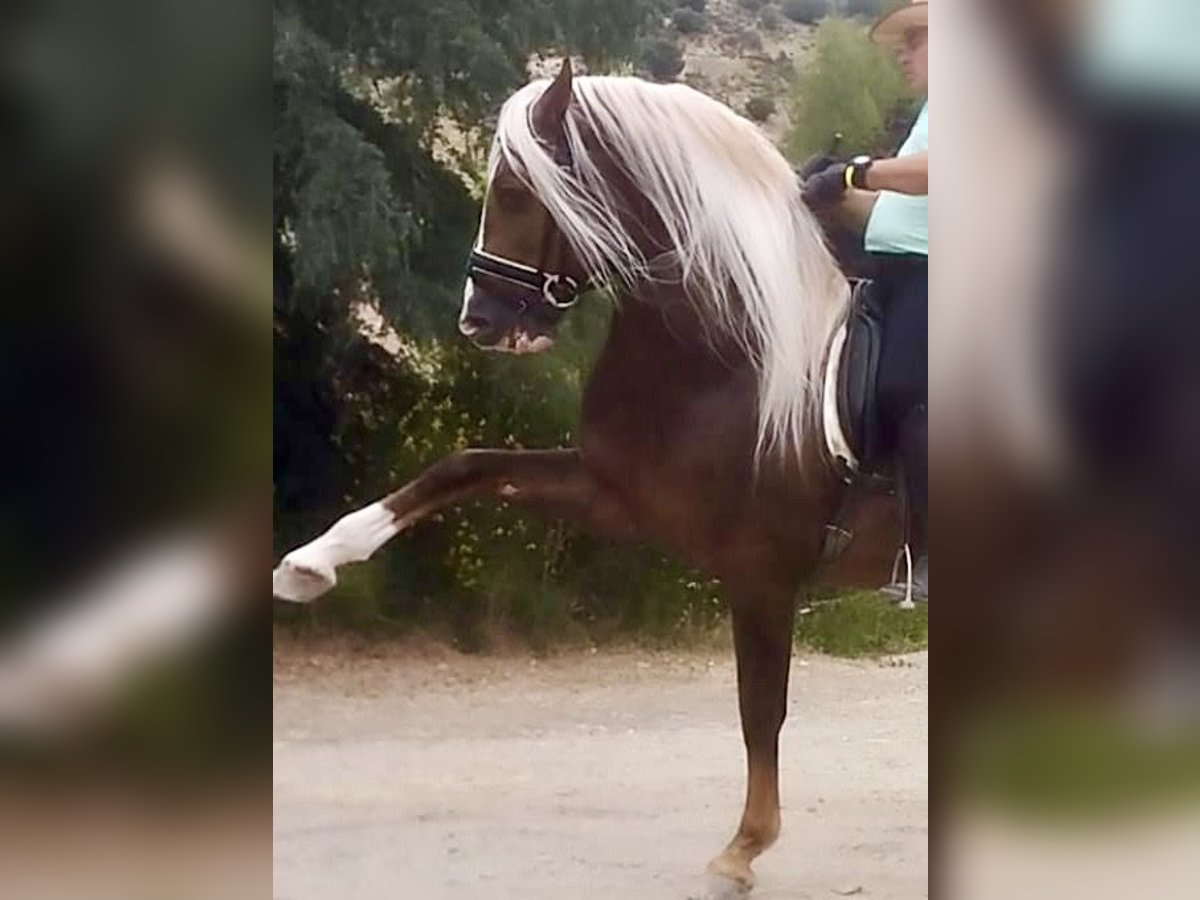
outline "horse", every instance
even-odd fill
[[[851,502],[855,539],[835,560],[822,559],[826,527],[844,506],[848,485],[820,437],[821,378],[831,339],[846,314],[851,294],[788,163],[753,124],[688,86],[654,84],[630,77],[574,76],[568,60],[554,79],[533,82],[516,92],[502,107],[489,165],[489,179],[459,322],[460,332],[481,348],[518,354],[550,349],[558,322],[591,286],[606,286],[616,300],[608,336],[585,388],[578,446],[547,450],[471,449],[448,456],[393,494],[343,517],[319,538],[287,554],[273,573],[278,597],[307,602],[335,585],[337,566],[368,558],[388,540],[437,510],[471,498],[490,497],[567,520],[603,536],[656,543],[721,581],[731,612],[747,777],[744,809],[733,837],[709,864],[702,896],[716,900],[744,895],[755,884],[752,863],[780,835],[779,734],[785,718],[797,591],[804,583],[874,587],[886,581],[901,529],[896,500],[882,493]]]

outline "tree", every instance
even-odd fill
[[[653,80],[665,82],[674,80],[684,68],[685,62],[681,49],[675,41],[667,37],[657,37],[646,42],[640,52],[640,61],[646,72]]]
[[[748,100],[746,106],[746,115],[755,122],[764,122],[776,113],[776,105],[774,99],[767,95],[755,95]]]
[[[672,23],[680,34],[694,34],[703,31],[707,25],[706,17],[701,13],[687,6],[674,9],[671,18]]]
[[[445,290],[460,266],[464,239],[474,226],[475,210],[469,182],[479,176],[480,148],[455,147],[463,156],[457,173],[434,157],[439,128],[451,122],[465,141],[524,79],[524,65],[531,52],[553,49],[579,53],[595,64],[631,54],[639,28],[655,0],[617,0],[600,8],[578,0],[413,0],[400,4],[381,0],[277,0],[274,21],[276,251],[289,275],[276,301],[285,309],[320,315],[364,291],[382,302],[397,323],[425,334],[446,310],[428,316],[431,306],[451,301]]]
[[[872,18],[880,16],[888,9],[897,5],[893,0],[845,0],[845,15]]]
[[[783,0],[782,11],[785,16],[793,21],[805,24],[814,24],[829,13],[829,5],[828,0]]]
[[[785,150],[792,159],[799,161],[813,154],[832,151],[835,134],[841,134],[844,152],[885,153],[890,150],[888,126],[915,99],[886,51],[871,43],[859,24],[843,19],[827,19],[818,27],[815,56],[809,68],[798,76],[792,96],[792,127],[785,139]]]
[[[487,119],[524,80],[530,55],[579,54],[592,70],[631,61],[653,16],[669,8],[660,0],[405,0],[276,0],[274,21],[275,465],[276,549],[310,537],[353,503],[381,495],[440,456],[463,446],[554,446],[569,443],[577,423],[581,379],[607,327],[604,302],[584,303],[563,321],[554,353],[516,359],[471,351],[455,332],[465,258],[478,220],[488,136]],[[668,624],[717,609],[695,579],[644,550],[605,550],[557,525],[490,508],[450,512],[383,556],[347,574],[335,608],[357,625],[438,617],[470,644],[484,619],[513,623],[525,633],[570,615],[649,617],[653,610]],[[364,303],[378,308],[408,349],[398,357],[367,341],[351,314]],[[600,558],[618,561],[604,586],[580,567]],[[628,578],[663,584],[649,603]],[[455,598],[431,616],[427,597]],[[579,585],[569,597],[557,583]]]

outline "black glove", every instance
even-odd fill
[[[847,164],[839,162],[829,166],[823,170],[805,180],[802,190],[802,195],[804,202],[813,208],[835,204],[847,193],[846,176]]]
[[[803,182],[840,161],[836,157],[826,154],[819,154],[811,157],[799,168],[795,171],[798,176]]]

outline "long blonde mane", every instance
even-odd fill
[[[533,132],[529,110],[548,85],[544,80],[529,84],[514,95],[501,110],[491,166],[504,159],[542,201],[593,278],[627,291],[653,277],[648,260],[621,223],[624,202],[601,170],[583,135],[590,134],[602,144],[604,155],[624,171],[658,213],[689,294],[706,324],[739,342],[759,372],[759,451],[799,452],[815,408],[826,341],[848,300],[848,286],[825,244],[818,224],[801,200],[797,180],[788,163],[756,127],[721,104],[684,85],[656,85],[635,78],[579,77],[573,81],[573,98],[563,125],[573,164],[568,170],[558,165]]]

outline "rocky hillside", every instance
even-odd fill
[[[680,35],[685,65],[679,79],[722,101],[738,112],[757,120],[775,142],[779,143],[788,126],[787,86],[797,65],[802,66],[814,47],[815,26],[792,22],[768,5],[751,11],[742,5],[742,0],[708,0],[703,15],[707,25],[701,32]],[[754,98],[773,101],[774,111],[763,119],[747,107]]]
[[[789,125],[787,89],[797,65],[802,66],[815,45],[816,26],[794,22],[783,15],[778,5],[760,0],[706,0],[703,13],[683,14],[690,21],[679,22],[671,15],[663,17],[659,39],[681,47],[684,66],[674,79],[688,84],[721,101],[740,113],[758,121],[774,142],[779,144]],[[559,55],[534,55],[527,66],[531,77],[553,77],[562,61]],[[752,114],[751,100],[769,101],[773,112]],[[650,75],[645,61],[627,72]],[[587,72],[587,66],[575,58],[576,71]],[[674,0],[682,7],[690,0]]]

